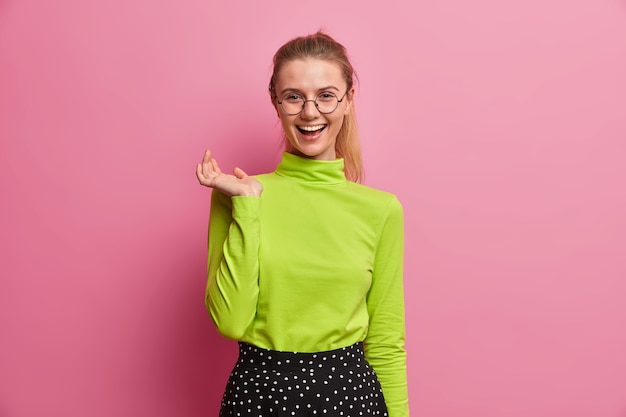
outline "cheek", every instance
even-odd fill
[[[293,130],[293,125],[290,120],[287,120],[283,118],[280,119],[280,124],[283,126],[283,130],[286,132],[291,132],[292,128]]]
[[[293,142],[294,130],[295,129],[292,122],[290,120],[283,118],[285,117],[280,117],[282,118],[280,119],[283,131],[290,143]]]
[[[284,130],[287,130],[291,125],[290,120],[284,117],[282,114],[278,113],[278,116],[280,120],[282,126]]]
[[[340,129],[343,125],[345,117],[342,113],[341,115],[335,119],[334,118],[334,123],[337,129]]]

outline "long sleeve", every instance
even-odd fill
[[[225,336],[266,349],[289,352],[320,352],[349,346],[363,341],[366,357],[378,376],[389,412],[389,417],[408,417],[403,281],[404,223],[402,207],[395,195],[345,180],[343,159],[318,161],[285,153],[276,171],[255,176],[264,185],[263,197],[228,197],[218,192],[213,192],[209,229],[209,247],[207,307],[219,331]]]
[[[406,367],[404,303],[403,288],[403,255],[404,247],[403,212],[399,201],[394,197],[389,204],[376,251],[372,279],[372,285],[367,297],[367,305],[369,316],[369,328],[365,343],[366,356],[380,380],[389,412],[389,417],[405,417],[409,416]]]
[[[219,332],[226,337],[240,340],[254,320],[259,292],[258,278],[259,274],[260,218],[261,199],[257,197],[229,197],[217,191],[212,192],[208,239],[208,277],[205,302],[208,310]]]

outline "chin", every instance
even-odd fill
[[[325,159],[332,160],[336,159],[334,145],[334,143],[328,143],[326,138],[322,137],[312,142],[305,139],[301,138],[296,135],[297,140],[294,140],[292,136],[287,138],[288,142],[287,151],[296,155],[312,159]]]
[[[302,148],[294,148],[294,151],[298,154],[305,157],[313,159],[328,160],[332,160],[336,159],[336,155],[334,149],[330,149],[326,148],[322,149],[316,148],[304,147]]]

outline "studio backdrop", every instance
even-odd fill
[[[198,185],[194,168],[208,147],[227,171],[238,165],[252,174],[273,170],[281,154],[281,129],[267,92],[273,52],[288,39],[323,29],[346,46],[359,76],[355,102],[365,159],[365,184],[395,193],[404,206],[406,225],[405,287],[410,405],[413,417],[626,417],[626,101],[626,4],[623,0],[328,1],[160,1],[1,0],[0,15],[0,417],[129,417],[216,416],[223,388],[236,356],[236,343],[218,336],[204,308],[209,190]]]

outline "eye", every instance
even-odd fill
[[[288,94],[283,97],[282,101],[286,101],[288,102],[295,103],[303,100],[303,99],[300,95],[295,93],[290,93],[292,94]]]
[[[328,92],[323,92],[319,94],[317,98],[319,102],[330,102],[336,100],[336,96],[332,93]]]

